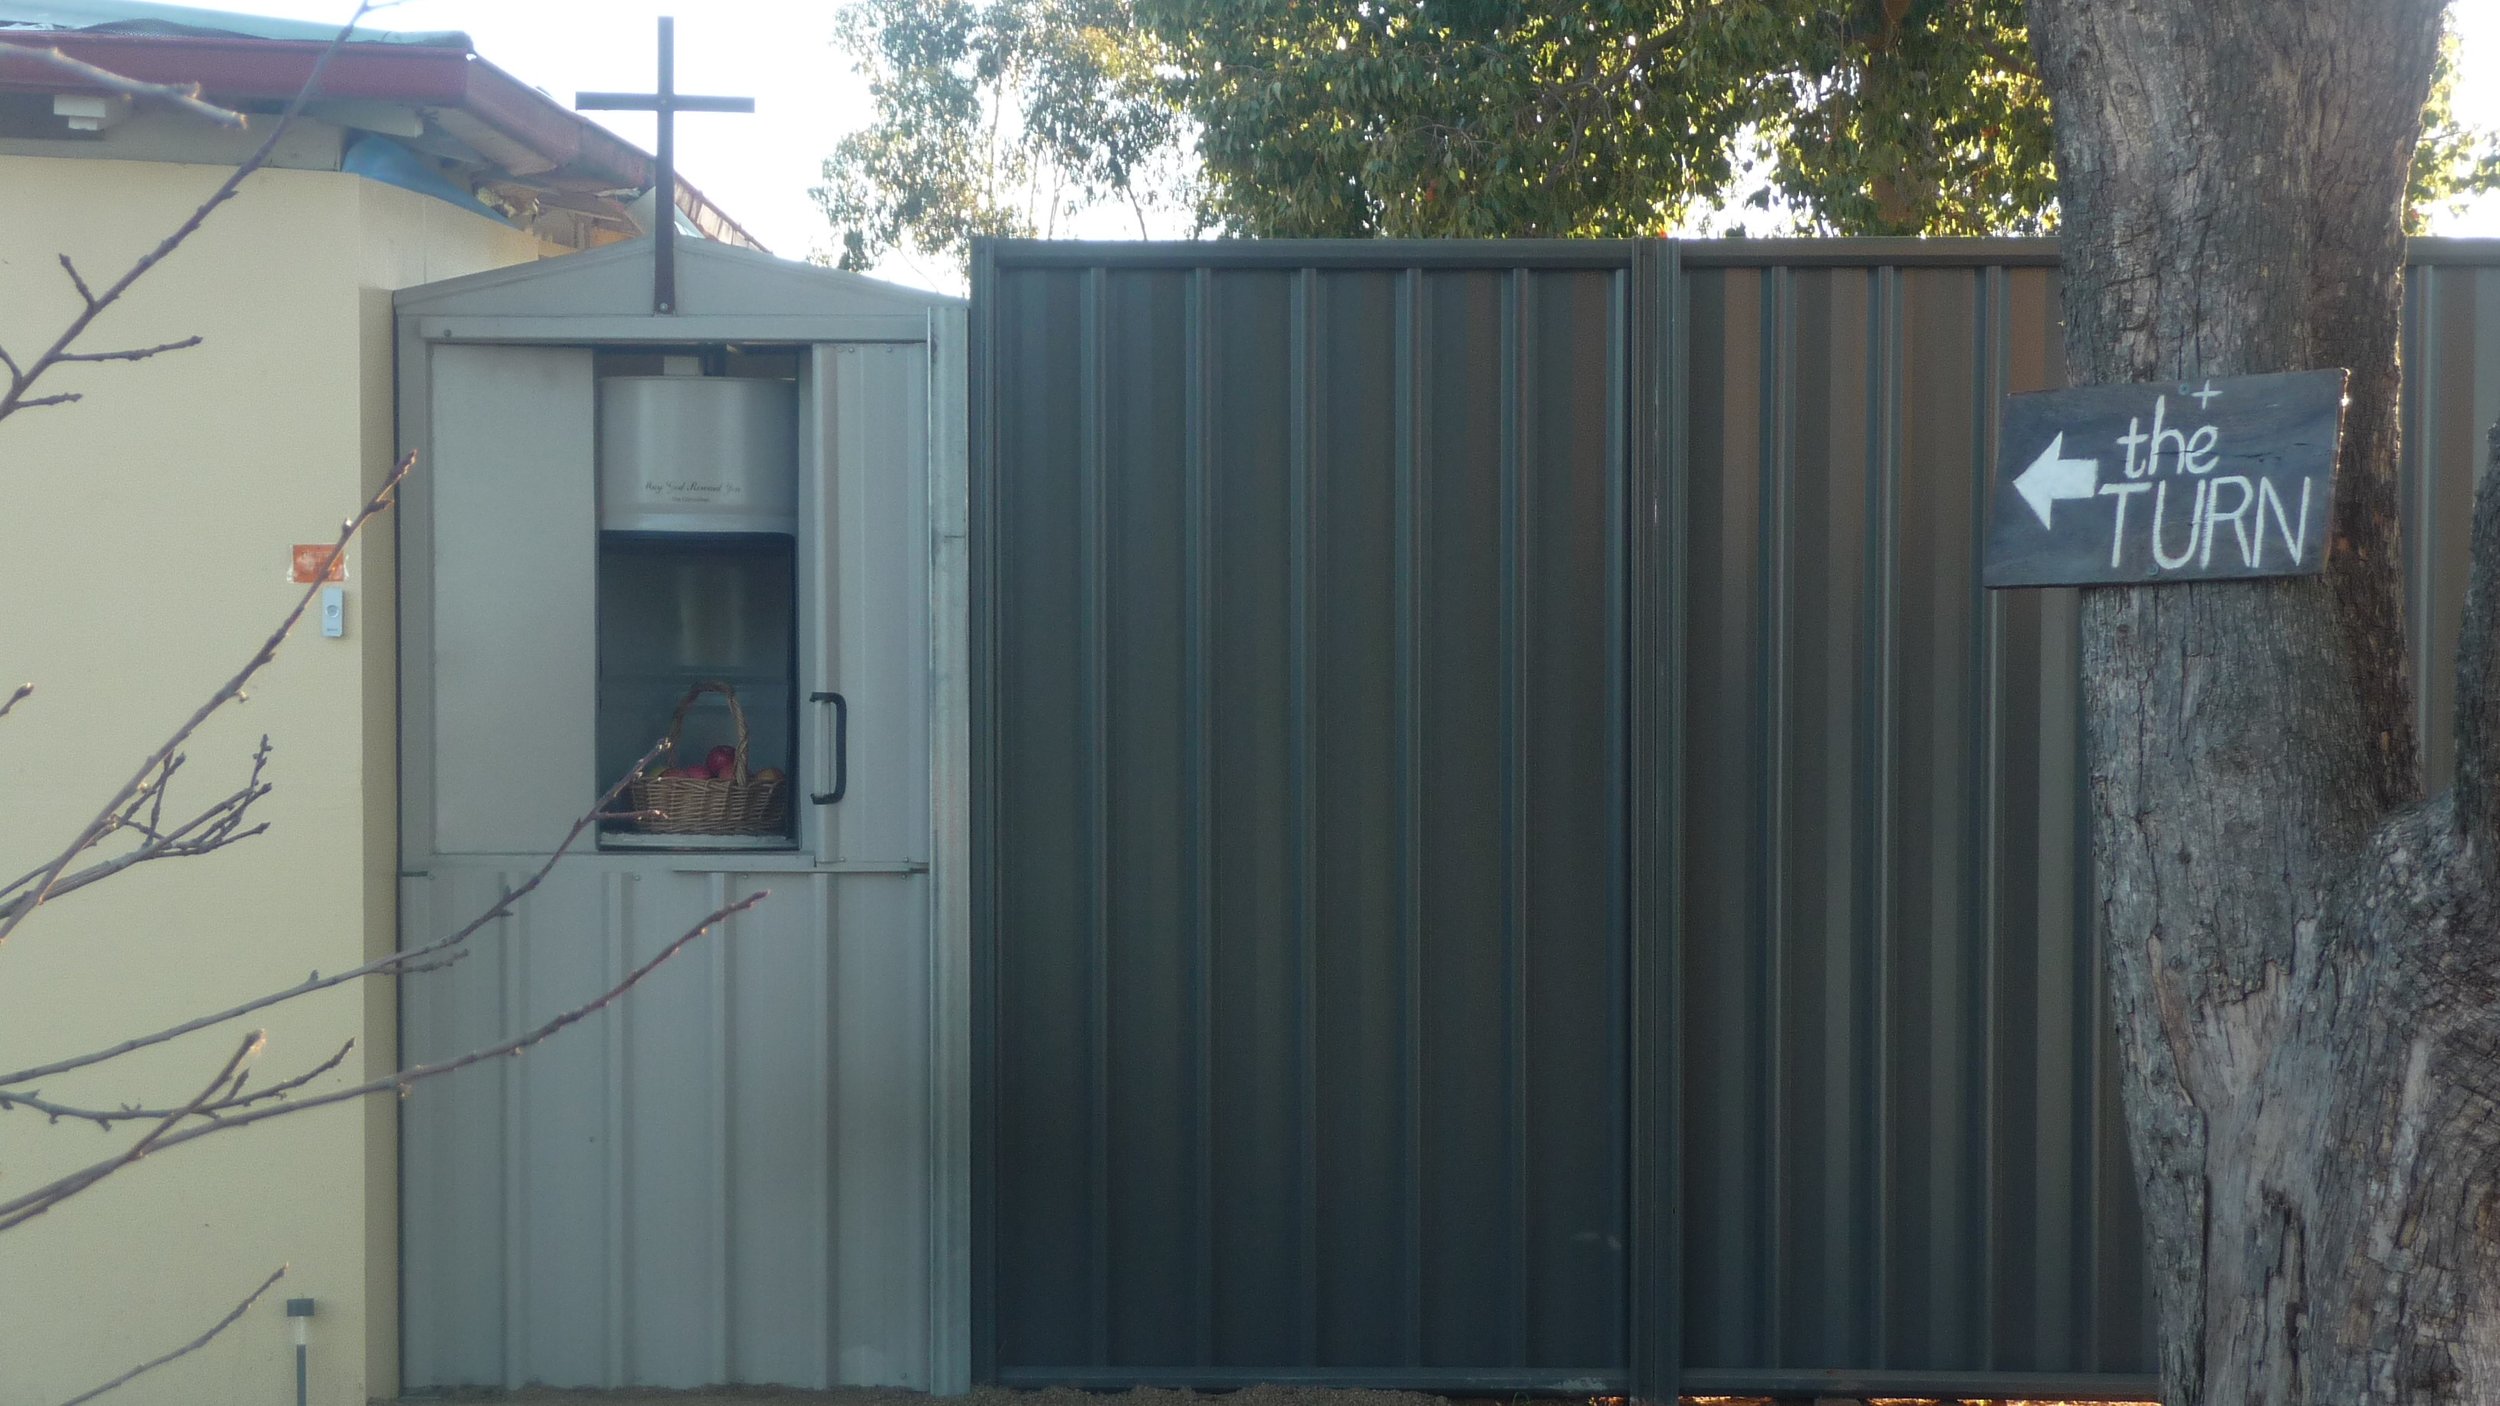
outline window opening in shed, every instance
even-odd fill
[[[624,773],[661,737],[675,739],[627,797],[630,808],[666,814],[608,823],[600,839],[604,848],[794,848],[798,709],[796,381],[772,373],[791,357],[751,357],[723,347],[685,354],[603,356],[598,370],[599,480],[597,758],[603,785]]]

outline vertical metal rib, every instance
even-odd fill
[[[1755,945],[1761,1006],[1758,1043],[1761,1078],[1757,1128],[1763,1168],[1759,1304],[1764,1363],[1782,1366],[1787,1176],[1783,1119],[1787,1017],[1784,1001],[1784,958],[1787,930],[1785,842],[1787,823],[1790,620],[1790,546],[1794,537],[1795,461],[1793,437],[1796,339],[1793,273],[1784,266],[1765,271],[1761,281],[1757,444],[1761,482],[1757,592],[1763,625],[1758,644],[1757,672],[1762,691],[1758,712],[1761,750],[1760,939]]]
[[[606,1280],[604,1294],[604,1373],[606,1385],[621,1386],[631,1380],[629,1288],[631,1281],[629,1232],[632,1222],[629,1149],[631,1108],[627,1061],[631,1047],[628,1024],[634,1001],[620,1001],[607,1008],[600,1018],[604,1025],[604,1199],[606,1248]],[[604,875],[602,932],[606,935],[602,989],[615,990],[634,965],[631,959],[631,907],[626,890],[633,876],[621,867]]]
[[[1317,920],[1317,847],[1320,822],[1316,801],[1316,678],[1313,666],[1316,561],[1321,547],[1323,497],[1319,478],[1322,383],[1319,372],[1320,283],[1317,270],[1305,268],[1296,275],[1291,302],[1290,372],[1289,587],[1290,802],[1296,819],[1291,884],[1296,970],[1296,1097],[1300,1112],[1297,1199],[1300,1239],[1302,1361],[1317,1362],[1322,1307],[1319,1278],[1320,1246],[1318,1220],[1319,1154]]]
[[[1878,1362],[1887,1361],[1886,1309],[1891,1300],[1890,1154],[1892,1133],[1887,1072],[1891,1066],[1890,952],[1894,936],[1893,852],[1894,774],[1893,702],[1898,685],[1895,625],[1899,588],[1897,509],[1901,458],[1899,270],[1880,266],[1871,275],[1868,363],[1870,418],[1867,449],[1870,501],[1865,559],[1871,576],[1862,655],[1873,662],[1874,681],[1868,711],[1869,806],[1859,828],[1867,837],[1866,871],[1870,885],[1865,1030],[1870,1049],[1861,1062],[1861,1107],[1869,1111],[1866,1147],[1872,1164],[1862,1213],[1876,1229],[1865,1304],[1871,1319],[1867,1339]]]
[[[733,1193],[731,1134],[731,1103],[733,1098],[730,969],[733,918],[722,920],[704,940],[708,961],[711,1073],[712,1086],[708,1109],[712,1156],[708,1170],[712,1184],[709,1272],[711,1280],[708,1328],[714,1381],[735,1381],[730,1338],[732,1281],[731,1264]],[[728,904],[729,875],[717,872],[707,876],[708,911],[717,911]]]
[[[837,1249],[841,1114],[836,1066],[840,1014],[836,952],[842,935],[838,928],[832,894],[833,876],[821,872],[810,876],[808,938],[812,964],[810,979],[819,1011],[811,1049],[814,1075],[821,1080],[822,1095],[818,1111],[823,1132],[822,1185],[813,1199],[816,1215],[814,1240],[820,1254],[818,1282],[824,1286],[825,1306],[820,1325],[820,1383],[828,1389],[839,1383],[843,1302],[839,1270],[842,1257]]]
[[[502,1217],[503,1245],[503,1335],[501,1377],[507,1388],[520,1386],[532,1370],[526,1318],[528,1301],[529,1167],[526,1072],[523,1060],[498,1060],[502,1101],[504,1169]],[[494,925],[503,943],[499,1018],[502,1038],[517,1036],[527,1023],[529,905],[525,900]],[[516,875],[497,869],[494,876],[499,895],[512,892]]]
[[[1403,1258],[1407,1337],[1403,1360],[1423,1361],[1423,1228],[1423,998],[1421,825],[1422,821],[1423,709],[1420,680],[1424,604],[1429,598],[1424,541],[1430,502],[1423,480],[1426,391],[1422,355],[1427,330],[1421,270],[1408,269],[1399,283],[1397,301],[1395,447],[1396,498],[1395,713],[1400,731],[1398,753],[1398,944],[1401,966],[1401,1115],[1406,1189]]]
[[[1615,279],[1616,311],[1609,330],[1609,377],[1622,401],[1612,407],[1608,461],[1614,470],[1608,501],[1610,639],[1616,646],[1608,677],[1609,695],[1620,700],[1622,711],[1609,744],[1608,769],[1620,790],[1615,800],[1625,825],[1616,842],[1616,968],[1626,974],[1620,1009],[1626,1056],[1625,1194],[1626,1270],[1623,1328],[1631,1396],[1654,1399],[1671,1373],[1657,1345],[1674,1306],[1664,1287],[1668,1257],[1652,1191],[1660,1159],[1673,1157],[1671,1137],[1656,1114],[1661,1101],[1656,1040],[1674,1038],[1675,1026],[1653,1003],[1659,950],[1651,938],[1657,877],[1650,866],[1658,820],[1654,791],[1667,783],[1664,759],[1650,749],[1660,686],[1672,663],[1656,650],[1657,622],[1652,612],[1654,583],[1661,569],[1658,515],[1658,411],[1679,406],[1670,366],[1649,357],[1651,279],[1672,279],[1672,268],[1653,244],[1635,255],[1634,270]]]
[[[1528,927],[1527,765],[1525,583],[1529,573],[1526,518],[1530,509],[1526,487],[1529,401],[1526,379],[1533,364],[1529,272],[1515,267],[1507,273],[1502,316],[1500,511],[1503,874],[1504,1050],[1507,1089],[1506,1170],[1511,1266],[1509,1362],[1523,1366],[1528,1360],[1529,1300],[1527,994],[1526,932]]]
[[[1108,585],[1111,571],[1105,425],[1108,389],[1106,333],[1107,270],[1099,265],[1088,270],[1080,338],[1081,454],[1081,577],[1085,594],[1083,658],[1088,769],[1085,784],[1088,1079],[1087,1125],[1089,1365],[1107,1365],[1110,1304],[1109,1113],[1108,798]]]
[[[1996,1096],[1999,1077],[1997,965],[2003,898],[2000,870],[2005,807],[2004,780],[2005,723],[1999,669],[2004,658],[2005,617],[1998,595],[1981,587],[1975,568],[1970,584],[1979,632],[1974,644],[1973,677],[1981,729],[1974,851],[1982,868],[1974,897],[1979,906],[1973,928],[1978,944],[1977,982],[1970,996],[1977,1006],[1979,1089],[1974,1115],[1977,1155],[1976,1209],[1980,1365],[1993,1369],[1997,1362],[1997,1306],[2002,1278],[1995,1243],[1997,1144]],[[1970,431],[1973,456],[1969,559],[1976,568],[1985,559],[1989,483],[1994,465],[1996,409],[2007,383],[2007,276],[2002,266],[1991,266],[1979,274],[1974,334],[1977,373]]]
[[[2440,379],[2438,323],[2442,270],[2428,263],[2405,271],[2413,289],[2403,302],[2401,339],[2406,390],[2401,406],[2399,482],[2412,488],[2409,514],[2400,491],[2399,528],[2412,537],[2400,557],[2406,563],[2405,606],[2415,689],[2415,735],[2423,756],[2425,782],[2429,779],[2430,741],[2437,735],[2434,690],[2426,682],[2443,674],[2433,656],[2432,626],[2439,560],[2429,528],[2440,508],[2438,476],[2428,436],[2438,421],[2436,413]]]
[[[1651,403],[1657,447],[1655,499],[1632,507],[1650,523],[1650,576],[1638,598],[1638,609],[1651,615],[1647,632],[1662,652],[1656,668],[1639,670],[1636,685],[1649,698],[1649,720],[1635,756],[1655,770],[1655,782],[1639,803],[1652,826],[1641,862],[1655,861],[1644,895],[1654,908],[1646,921],[1655,934],[1643,987],[1651,1023],[1634,1038],[1651,1040],[1653,1049],[1636,1069],[1653,1081],[1647,1109],[1654,1119],[1634,1157],[1654,1156],[1643,1191],[1655,1216],[1648,1234],[1636,1241],[1653,1260],[1645,1275],[1656,1292],[1649,1302],[1655,1320],[1633,1325],[1648,1337],[1651,1372],[1634,1390],[1642,1394],[1673,1395],[1682,1370],[1684,1277],[1682,1201],[1685,910],[1683,904],[1688,803],[1685,791],[1690,627],[1684,596],[1691,563],[1690,520],[1692,406],[1689,323],[1683,317],[1690,295],[1678,244],[1667,242],[1657,263],[1661,297],[1643,339],[1661,338],[1649,375],[1663,377],[1663,389]]]
[[[1213,1193],[1213,1055],[1214,1051],[1211,718],[1209,487],[1212,457],[1210,335],[1213,271],[1203,267],[1193,271],[1187,305],[1186,463],[1184,489],[1184,669],[1188,879],[1191,906],[1193,1071],[1194,1243],[1195,1362],[1211,1365],[1215,1359],[1214,1325],[1216,1294]]]
[[[2079,1241],[2079,1258],[2088,1268],[2079,1305],[2086,1366],[2097,1369],[2107,1363],[2110,1332],[2102,1320],[2102,1285],[2109,1267],[2103,1263],[2103,1248],[2110,1238],[2101,1224],[2101,1209],[2111,1205],[2111,1189],[2103,1172],[2102,1131],[2107,1062],[2112,1016],[2103,961],[2094,923],[2097,917],[2091,854],[2093,826],[2078,823],[2074,843],[2077,883],[2075,920],[2081,939],[2076,944],[2079,1023],[2084,1045],[2078,1073],[2081,1134],[2077,1143],[2082,1174],[2077,1183],[2087,1189],[2078,1213],[2089,1236]],[[2075,776],[2089,777],[2088,729],[2077,726],[2074,739]]]

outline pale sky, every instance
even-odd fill
[[[676,16],[678,91],[754,97],[755,115],[693,114],[678,118],[678,170],[780,256],[799,258],[831,246],[830,231],[807,195],[834,140],[865,122],[868,106],[862,83],[830,45],[834,20],[844,0],[401,0],[369,21],[391,28],[464,30],[485,59],[570,104],[576,90],[648,91],[655,80],[655,20],[663,12]],[[2487,127],[2500,125],[2500,84],[2473,77],[2500,71],[2500,0],[2454,0],[2453,11],[2465,46],[2459,102],[2463,117]],[[216,8],[313,20],[342,20],[353,6],[336,0],[224,0]],[[2441,234],[2500,236],[2500,197],[2436,229]],[[602,112],[594,118],[648,151],[654,141],[653,120],[644,114]],[[955,270],[894,263],[878,271],[895,280],[958,289]],[[1124,211],[1105,232],[1116,237],[1126,218]]]

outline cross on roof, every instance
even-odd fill
[[[677,208],[673,145],[673,120],[675,113],[688,111],[753,113],[755,104],[751,98],[682,95],[675,92],[673,66],[673,17],[658,18],[658,80],[656,93],[576,92],[577,110],[648,110],[657,113],[654,249],[654,312],[666,314],[675,312],[674,249]]]

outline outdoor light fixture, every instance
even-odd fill
[[[308,1323],[315,1311],[315,1300],[309,1297],[299,1297],[286,1300],[286,1315],[293,1322],[295,1353],[297,1406],[308,1406]]]

